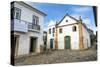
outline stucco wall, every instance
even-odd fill
[[[50,49],[50,39],[54,39],[53,33],[52,32],[53,30],[52,29],[56,27],[53,25],[54,26],[49,26],[47,30],[47,48]],[[49,34],[49,29],[51,29],[51,33],[52,34]],[[55,47],[53,44],[53,50]],[[52,43],[54,44],[56,43]]]
[[[37,39],[37,43],[35,52],[38,52],[36,53],[40,52],[40,45],[43,45],[43,40],[41,35],[40,37],[41,34],[40,33],[38,34],[33,32],[29,32],[24,34],[25,33],[19,33],[17,32],[14,34],[19,35],[19,42],[18,51],[18,55],[29,54],[30,44],[30,37],[36,37]]]
[[[79,49],[79,41],[78,28],[77,24],[76,24],[74,25],[73,25],[62,27],[63,30],[61,31],[64,33],[59,33],[59,30],[58,33],[58,43],[59,49],[64,49],[65,46],[64,39],[65,36],[70,36],[71,41],[70,39],[70,45],[71,49]],[[72,27],[75,26],[77,27],[77,31],[75,32],[73,32]]]
[[[66,15],[62,21],[60,22],[62,23],[59,23],[58,27],[60,27],[56,30],[58,30],[58,49],[65,49],[65,42],[64,37],[66,36],[70,36],[70,40],[71,38],[70,43],[70,48],[73,49],[79,49],[79,29],[77,24],[75,24],[73,23],[77,23],[78,22],[74,19],[73,19],[70,17]],[[54,37],[51,36],[54,34],[49,34],[48,32],[48,36],[47,47],[50,48],[50,39]],[[75,25],[77,27],[77,31],[75,32],[72,31],[72,27]],[[60,28],[62,28],[62,33],[59,33],[59,29]],[[49,26],[51,27],[47,27],[49,28],[53,28],[53,26]],[[70,25],[68,24],[72,24],[74,25]],[[68,26],[63,26],[66,25]],[[67,19],[67,23],[66,21]],[[62,26],[63,27],[61,27],[61,26]]]
[[[66,36],[70,36],[71,38],[70,42],[71,40],[70,45],[71,49],[79,49],[79,30],[78,32],[79,29],[77,24],[73,24],[75,25],[72,25],[61,27],[62,29],[62,33],[59,33],[59,28],[57,29],[58,31],[58,49],[65,49],[64,37]],[[52,28],[55,26],[52,26],[48,28],[48,31],[49,31],[50,28],[51,30],[51,34],[49,34],[49,32],[46,33],[48,34],[47,37],[48,37],[47,40],[47,48],[50,48],[50,39],[54,39],[52,31]],[[72,31],[72,27],[75,26],[77,27],[77,31],[75,32]],[[54,47],[55,49],[55,46]]]
[[[38,16],[40,21],[39,22],[39,26],[40,24],[42,19],[39,17],[44,17],[39,14],[23,6],[18,3],[15,2],[14,5],[14,7],[16,7],[20,9],[21,9],[21,20],[22,20],[32,23],[32,19],[33,15]]]
[[[59,26],[66,25],[70,24],[77,23],[77,21],[73,19],[68,16],[66,16],[59,25]],[[65,21],[68,20],[68,22]]]
[[[29,54],[30,42],[30,37],[32,36],[33,37],[37,37],[38,38],[37,41],[36,52],[40,52],[40,45],[43,45],[43,26],[44,20],[44,16],[41,15],[36,12],[29,9],[22,5],[20,5],[20,4],[15,2],[14,5],[14,7],[16,7],[20,9],[21,9],[21,20],[27,21],[28,24],[29,22],[32,23],[32,16],[34,15],[39,17],[39,19],[40,31],[39,32],[33,31],[31,31],[27,30],[29,31],[25,33],[15,32],[16,35],[19,35],[19,44],[18,51],[18,55]]]
[[[86,28],[83,26],[82,25],[83,33],[83,39],[84,47],[85,49],[90,47],[91,46],[90,41],[90,35]]]

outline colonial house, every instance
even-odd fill
[[[90,47],[91,46],[90,39],[90,33],[88,31],[88,27],[87,29],[86,24],[85,26],[80,16],[79,19],[79,20],[74,18],[74,17],[71,16],[67,14],[61,19],[61,21],[57,23],[58,22],[54,22],[53,24],[53,21],[49,23],[51,24],[48,25],[47,40],[47,48],[50,49],[68,49],[77,50],[86,49]]]
[[[22,55],[20,56],[25,55],[27,55],[36,53],[40,53],[41,52],[40,47],[42,44],[43,46],[43,28],[44,18],[46,15],[46,14],[33,7],[29,5],[24,2],[19,1],[15,1],[11,3],[11,51],[12,55],[16,57]]]

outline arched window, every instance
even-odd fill
[[[73,26],[73,31],[76,31],[76,26]]]
[[[59,33],[62,33],[62,28],[60,28],[59,31]]]
[[[51,29],[49,29],[49,34],[51,34]]]
[[[55,33],[55,29],[54,27],[52,32]]]

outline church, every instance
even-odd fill
[[[78,50],[89,49],[87,48],[91,47],[90,38],[90,34],[87,27],[83,22],[80,16],[79,19],[77,19],[73,17],[68,14],[67,14],[58,22],[50,21],[52,22],[48,25],[47,40],[47,48],[50,49],[65,49]]]

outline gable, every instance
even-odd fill
[[[78,21],[78,20],[68,15],[65,15],[62,19],[58,24],[58,26],[68,25],[71,24],[79,22]]]

